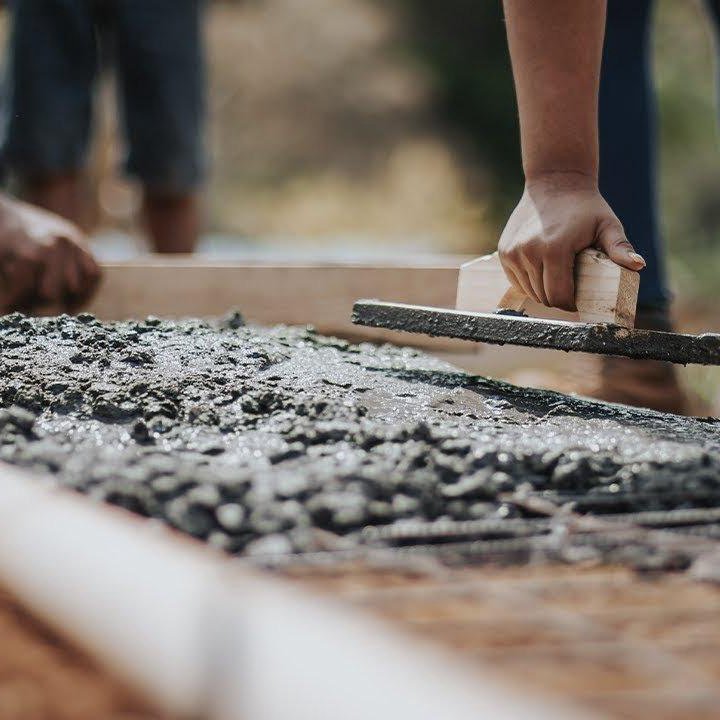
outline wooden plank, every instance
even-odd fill
[[[208,262],[199,257],[174,257],[149,256],[127,262],[104,264],[104,280],[88,311],[105,320],[143,318],[149,315],[172,318],[218,316],[232,309],[239,309],[248,320],[265,324],[311,324],[321,332],[351,339],[408,343],[408,338],[391,331],[359,328],[351,323],[352,304],[360,297],[375,297],[399,302],[418,303],[450,308],[454,306],[459,268],[465,257],[441,257],[435,262],[372,264],[334,263],[314,264],[247,262]],[[477,352],[475,345],[457,340],[418,338],[415,346],[441,351]]]
[[[547,308],[529,300],[518,299],[503,270],[497,253],[482,257],[462,265],[459,276],[456,309],[475,312],[491,312],[500,307],[510,307],[517,310],[522,309],[533,317],[575,320],[591,323],[611,323],[633,328],[639,284],[639,274],[621,267],[610,260],[605,254],[595,250],[585,250],[577,256],[575,268],[577,315]]]

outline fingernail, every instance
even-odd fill
[[[636,263],[640,263],[644,268],[646,266],[646,262],[642,256],[635,252],[629,252],[628,254],[631,260],[632,260]]]

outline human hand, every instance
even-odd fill
[[[71,223],[51,213],[0,194],[0,311],[7,312],[16,310],[27,311],[40,305],[50,305],[59,309],[73,311],[89,299],[96,289],[100,278],[99,267],[85,246],[82,232]]]
[[[645,261],[634,249],[626,237],[621,223],[601,194],[594,179],[577,173],[553,173],[527,182],[522,198],[511,215],[501,236],[498,248],[499,256],[505,272],[513,286],[527,296],[544,305],[571,311],[575,311],[574,264],[576,255],[586,248],[595,247],[605,252],[616,264],[637,272],[645,267]]]

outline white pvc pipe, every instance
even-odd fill
[[[0,582],[41,618],[60,631],[164,709],[178,716],[252,720],[444,720],[584,718],[588,715],[561,709],[517,693],[440,653],[412,642],[382,623],[279,582],[240,569],[239,565],[126,513],[90,503],[87,499],[62,491],[53,491],[9,466],[0,466]]]
[[[243,597],[247,607],[234,626],[234,647],[245,649],[225,674],[225,683],[218,695],[225,703],[215,712],[219,720],[246,718],[266,720],[502,720],[577,720],[590,717],[588,713],[573,711],[523,692],[519,686],[507,685],[484,673],[481,668],[470,668],[448,654],[397,633],[386,624],[362,613],[350,614],[332,602],[309,596],[294,589],[255,583],[239,583],[237,597]]]
[[[175,714],[195,715],[203,695],[203,634],[199,624],[206,615],[212,592],[217,588],[218,567],[203,554],[168,541],[165,533],[155,532],[145,523],[129,520],[124,513],[113,512],[64,493],[49,491],[3,468],[0,486],[0,581],[37,614],[62,631],[106,665],[119,670],[125,679]]]

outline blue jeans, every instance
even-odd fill
[[[203,177],[204,63],[201,29],[204,0],[10,0],[11,25],[2,133],[2,157],[5,168],[23,177],[33,177],[76,171],[85,164],[92,123],[93,94],[102,62],[107,61],[116,69],[121,123],[126,147],[125,170],[147,188],[161,192],[182,193],[194,190]]]
[[[652,20],[653,0],[608,0],[608,12],[600,90],[600,190],[622,222],[629,240],[648,263],[641,273],[639,306],[657,309],[666,308],[670,300],[666,276],[665,254],[659,227],[657,189],[657,139],[655,98],[652,85],[650,32]],[[716,28],[720,25],[720,0],[705,0]]]

